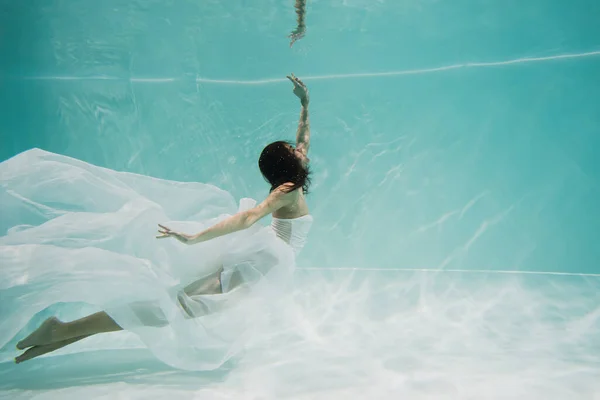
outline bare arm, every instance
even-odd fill
[[[302,104],[296,137],[296,148],[300,151],[307,155],[309,150],[310,144],[310,126],[308,106],[308,102],[307,100],[306,105]]]
[[[156,238],[162,238],[173,237],[181,242],[189,245],[203,242],[225,235],[249,228],[265,216],[289,204],[293,199],[293,194],[284,192],[283,188],[278,188],[272,192],[264,201],[254,208],[234,215],[199,233],[192,235],[173,231],[163,225],[159,225],[159,231],[160,235]]]
[[[308,89],[303,82],[292,74],[288,78],[294,85],[293,93],[300,99],[301,105],[301,109],[297,132],[296,135],[296,148],[306,156],[308,153],[310,145],[310,128],[309,113],[308,109],[309,105],[309,94]]]

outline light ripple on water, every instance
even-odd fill
[[[197,373],[173,370],[157,362],[143,349],[128,349],[78,353],[82,349],[120,347],[140,347],[128,334],[112,334],[97,338],[58,357],[49,357],[17,366],[7,361],[0,366],[1,388],[10,398],[61,398],[83,396],[97,398],[119,392],[121,398],[161,398],[178,395],[206,399],[292,398],[297,399],[366,398],[455,399],[592,399],[600,390],[600,331],[600,277],[592,276],[496,273],[491,271],[463,272],[356,270],[304,270],[297,272],[297,285],[293,300],[284,305],[282,315],[273,317],[273,324],[261,333],[242,357],[218,371]],[[22,389],[42,390],[31,393]]]

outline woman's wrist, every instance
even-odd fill
[[[177,235],[177,239],[181,242],[185,244],[192,244],[194,238],[193,235],[183,234],[185,233],[180,233]]]

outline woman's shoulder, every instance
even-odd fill
[[[281,196],[290,199],[296,199],[303,196],[303,188],[301,187],[296,188],[294,183],[289,182],[280,185],[273,191],[277,196]]]
[[[284,190],[293,187],[293,184],[291,184],[282,189],[282,196],[285,196],[286,201],[284,206],[276,210],[272,215],[277,218],[291,219],[303,216],[309,213],[308,207],[304,196],[302,188],[298,188],[292,191],[287,192]]]

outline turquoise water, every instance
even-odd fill
[[[108,352],[80,353],[45,358],[27,367],[2,363],[3,391],[22,398],[128,391],[140,397],[151,386],[155,397],[170,390],[224,398],[317,398],[404,395],[414,398],[594,398],[600,389],[592,377],[600,371],[597,339],[600,261],[600,163],[595,155],[600,146],[600,6],[598,2],[498,1],[310,1],[306,37],[289,49],[286,35],[295,25],[292,1],[108,1],[98,2],[0,1],[0,160],[36,147],[109,168],[173,180],[210,182],[240,197],[264,198],[267,188],[258,172],[257,157],[264,144],[279,138],[293,139],[300,108],[284,75],[294,72],[311,90],[313,191],[308,200],[316,221],[308,245],[298,261],[299,301],[310,347],[277,346],[276,359],[286,365],[277,374],[268,356],[253,358],[237,370],[198,375],[161,369],[146,353]],[[561,273],[577,275],[521,275],[510,271]],[[309,356],[329,367],[316,369]],[[35,370],[38,384],[27,378]],[[406,307],[417,303],[419,312]],[[447,272],[414,272],[423,269]]]

